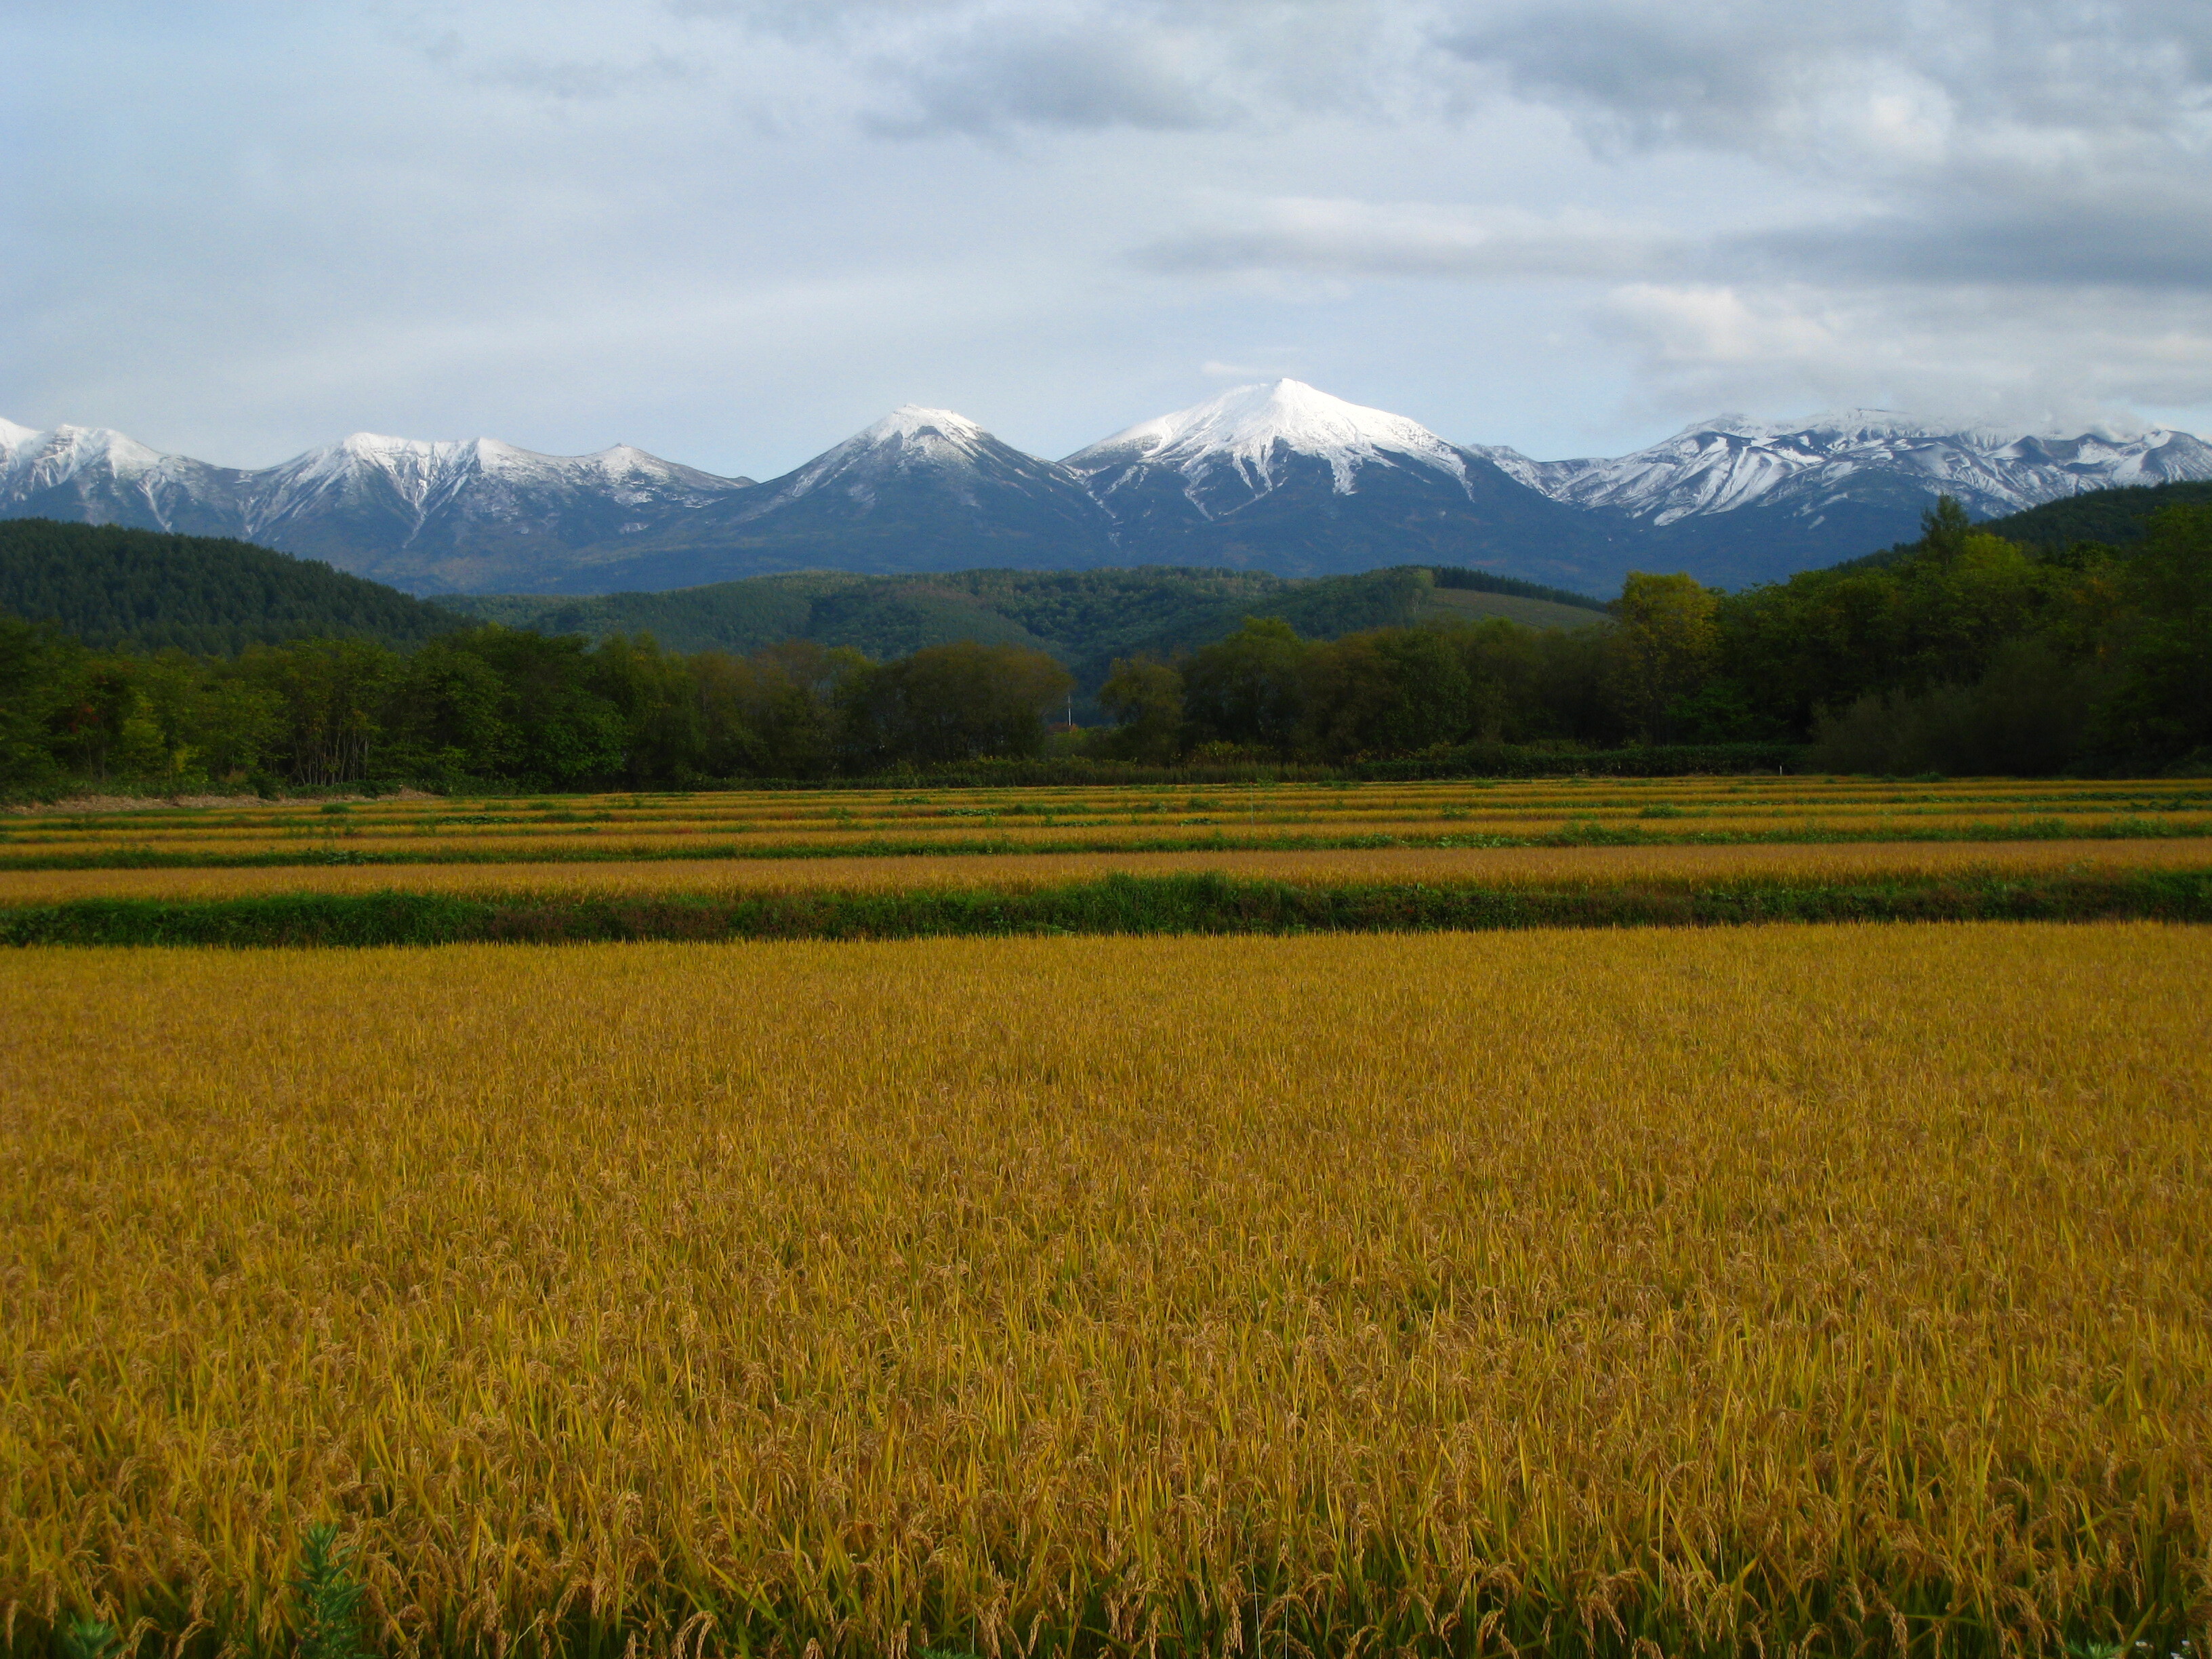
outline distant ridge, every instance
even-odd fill
[[[2063,438],[1987,427],[1945,428],[1889,410],[1850,410],[1793,421],[1761,422],[1735,415],[1692,424],[1658,445],[1616,459],[1533,462],[1509,450],[1488,451],[1518,477],[1560,501],[1589,507],[1613,509],[1658,526],[1735,513],[1756,505],[1789,504],[1814,517],[1838,493],[1863,492],[1878,480],[1949,495],[1977,517],[1997,516],[2089,489],[2212,478],[2212,446],[2188,433],[2155,427],[2129,438],[2094,432]]]
[[[2109,487],[2212,478],[2212,446],[2188,433],[2155,427],[2130,437],[2094,432],[2065,438],[1984,427],[1951,428],[1888,410],[1851,410],[1794,421],[1754,421],[1734,415],[1692,424],[1662,443],[1620,458],[1535,462],[1509,450],[1485,450],[1516,477],[1557,500],[1622,522],[1639,541],[1647,568],[1686,569],[1714,585],[1739,586],[1843,561],[1917,537],[1919,517],[1939,495],[1949,494],[1977,518],[1997,516]]]
[[[908,404],[765,484],[684,467],[624,445],[573,458],[543,455],[487,439],[432,442],[362,433],[256,471],[159,453],[109,429],[63,426],[42,432],[0,421],[0,518],[33,516],[256,541],[422,593],[593,593],[693,587],[753,575],[820,569],[908,577],[983,568],[1060,570],[1177,563],[1310,578],[1410,565],[1460,568],[1590,595],[1613,592],[1630,568],[1684,570],[1717,586],[1768,580],[1909,539],[1940,493],[1989,518],[2108,488],[2212,480],[2212,444],[2176,429],[2054,434],[1936,424],[1892,411],[1853,410],[1788,422],[1717,416],[1627,457],[1537,461],[1507,447],[1459,445],[1408,418],[1285,380],[1239,387],[1133,425],[1057,461],[1024,453],[954,410]]]
[[[112,430],[63,426],[42,433],[0,420],[0,519],[36,517],[238,539],[329,562],[338,568],[424,593],[510,585],[540,569],[604,562],[627,541],[753,486],[750,479],[718,477],[622,446],[578,458],[545,456],[489,440],[428,441],[359,433],[257,472],[215,467],[183,457],[161,454]]]
[[[1064,572],[981,569],[904,577],[821,572],[769,575],[680,590],[586,597],[487,596],[452,599],[455,607],[511,625],[595,635],[647,631],[671,648],[747,651],[798,637],[885,657],[962,639],[1025,646],[1060,658],[1086,687],[1102,679],[1115,658],[1147,653],[1168,657],[1226,635],[1249,616],[1280,617],[1310,638],[1331,638],[1370,627],[1499,617],[1535,627],[1579,628],[1605,620],[1606,606],[1587,598],[1479,574],[1400,568],[1314,579],[1286,579],[1260,572],[1166,566]]]

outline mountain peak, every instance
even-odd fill
[[[904,404],[801,467],[777,495],[778,501],[802,496],[834,481],[843,480],[861,495],[872,494],[874,481],[887,474],[915,471],[959,471],[973,468],[996,441],[977,423],[952,410]]]
[[[321,455],[382,466],[398,465],[417,465],[447,460],[471,453],[485,444],[483,440],[435,440],[410,439],[363,431],[354,433],[336,442],[305,453],[313,455]]]
[[[1455,447],[1408,417],[1350,403],[1293,379],[1234,387],[1198,404],[1139,423],[1066,458],[1066,465],[1085,473],[1141,463],[1178,470],[1195,483],[1222,467],[1232,471],[1250,488],[1264,490],[1276,483],[1277,448],[1328,462],[1337,494],[1352,493],[1355,472],[1364,465],[1400,465],[1407,458],[1464,481],[1466,465]]]
[[[43,433],[9,425],[3,439],[10,462],[33,462],[42,477],[57,480],[86,470],[102,471],[121,478],[135,478],[160,466],[167,457],[112,428],[81,427],[65,423]]]
[[[978,423],[953,410],[903,404],[856,436],[878,443],[891,441],[914,441],[933,436],[957,442],[974,441],[988,435]]]
[[[20,453],[31,447],[44,434],[35,429],[18,425],[3,418],[0,418],[0,459],[12,459]]]

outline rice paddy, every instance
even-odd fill
[[[2212,834],[2212,791],[2194,781],[2095,783],[2002,781],[1899,785],[1794,778],[1224,787],[1204,791],[1114,787],[984,791],[769,791],[719,795],[569,798],[537,802],[423,800],[16,815],[0,823],[0,871],[135,860],[209,866],[262,862],[635,861],[650,859],[1195,850],[1214,846],[1292,850],[1405,844],[1454,847],[1610,840],[1655,844],[2205,836]]]
[[[1789,915],[2212,915],[2212,793],[2197,782],[1893,782],[1779,778],[362,801],[22,813],[0,818],[0,938],[146,939],[171,948],[0,951],[0,1650],[43,1656],[71,1617],[109,1619],[138,1659],[250,1659],[294,1649],[301,1529],[331,1521],[357,1553],[370,1651],[397,1656],[1115,1656],[2098,1654],[2205,1640],[2212,1607],[2212,1071],[2203,1011],[2212,930],[2146,921],[1796,927]],[[192,939],[388,945],[381,950],[201,948]],[[788,935],[778,943],[547,943]],[[1145,937],[908,937],[1031,931]]]
[[[2203,1638],[2212,1534],[2212,1058],[2202,1039],[2212,933],[2138,924],[1228,939],[1152,939],[349,951],[18,951],[1,957],[0,1601],[15,1647],[80,1610],[207,1652],[283,1650],[301,1525],[331,1518],[357,1547],[376,1649],[407,1652],[1106,1653],[2000,1652]]]
[[[0,908],[95,898],[213,899],[295,893],[414,892],[556,897],[983,888],[1019,891],[1097,876],[1200,872],[1314,886],[1360,883],[1577,887],[1636,884],[1680,888],[1751,880],[1828,884],[1945,878],[2212,869],[2212,850],[2194,838],[2156,839],[1471,848],[1236,849],[1099,853],[725,860],[229,866],[0,872]]]

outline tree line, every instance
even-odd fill
[[[1728,594],[1681,575],[1631,574],[1607,629],[1541,633],[1497,620],[1452,628],[1378,629],[1324,642],[1302,641],[1279,622],[1249,621],[1235,635],[1173,663],[1134,658],[1116,664],[1099,697],[1120,724],[1109,744],[1124,757],[1164,762],[1211,750],[1331,759],[1410,754],[1462,744],[1620,745],[1804,743],[1809,765],[1834,771],[2047,774],[2071,769],[2121,772],[2212,762],[2212,507],[2170,506],[2153,515],[2139,544],[2036,550],[1977,528],[1948,497],[1927,516],[1919,543],[1868,559]]]
[[[948,644],[879,664],[853,652],[798,641],[749,654],[665,652],[647,636],[589,641],[489,624],[454,630],[404,653],[366,639],[319,640],[250,648],[232,659],[94,652],[53,629],[0,617],[0,786],[20,794],[82,781],[185,790],[214,784],[263,787],[417,784],[441,788],[504,783],[544,790],[696,786],[743,777],[810,778],[1039,750],[1048,714],[1072,690],[1073,678],[1048,655],[1003,646]]]
[[[56,629],[0,617],[0,787],[18,793],[88,783],[160,787],[509,784],[535,789],[694,787],[726,780],[856,775],[1050,752],[1155,764],[1243,760],[1339,762],[1449,754],[1468,744],[1599,749],[1641,744],[1805,742],[1812,764],[1829,770],[1954,773],[2152,770],[2212,757],[2212,507],[2168,507],[2138,544],[2039,551],[1978,529],[1946,501],[1911,548],[1729,595],[1681,575],[1632,574],[1607,626],[1545,631],[1498,619],[1370,629],[1328,641],[1305,639],[1283,619],[1249,619],[1226,637],[1176,656],[1119,659],[1097,694],[1110,728],[1055,731],[1074,681],[1053,657],[1007,644],[951,643],[882,661],[801,640],[750,653],[670,653],[645,635],[591,641],[491,624],[454,629],[405,651],[356,637],[259,645],[231,658],[94,650]]]

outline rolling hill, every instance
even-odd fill
[[[2150,515],[2163,507],[2175,505],[2212,506],[2212,481],[2191,481],[2154,486],[2125,487],[2091,492],[2050,502],[1990,521],[1985,528],[2007,538],[2040,547],[2059,549],[2086,542],[2122,546],[2142,538]]]
[[[1281,616],[1310,637],[1333,637],[1363,628],[1435,619],[1501,616],[1535,627],[1581,627],[1605,620],[1601,605],[1577,595],[1470,572],[1403,567],[1339,577],[1290,580],[1258,572],[1168,566],[1066,572],[971,570],[908,578],[817,572],[759,577],[673,592],[617,594],[572,599],[533,596],[454,597],[453,608],[514,626],[600,635],[647,631],[669,648],[745,651],[796,637],[856,648],[879,658],[964,638],[1042,649],[1067,663],[1087,685],[1103,677],[1113,658],[1146,651],[1165,655],[1221,637],[1249,615]]]
[[[52,623],[96,648],[178,649],[202,655],[231,655],[252,646],[316,636],[363,636],[396,646],[411,645],[464,623],[459,615],[386,586],[310,561],[239,541],[118,527],[21,519],[0,521],[0,610],[30,620]]]

